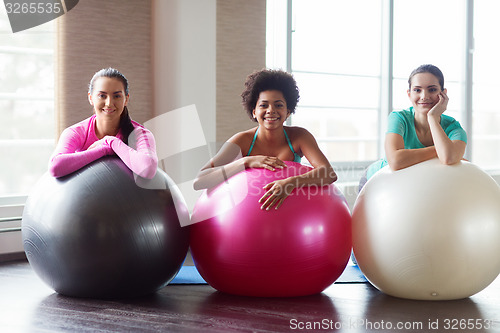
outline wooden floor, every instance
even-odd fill
[[[500,332],[500,277],[483,291],[467,299],[452,301],[425,302],[393,298],[380,292],[367,283],[334,284],[318,295],[298,298],[255,298],[234,296],[220,293],[207,285],[169,285],[153,295],[143,298],[115,301],[108,301],[72,298],[56,294],[39,280],[25,260],[0,264],[0,332],[212,332],[295,332],[299,331],[384,332]],[[475,329],[466,329],[469,324]]]

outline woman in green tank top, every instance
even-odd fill
[[[467,134],[454,118],[443,114],[447,110],[448,100],[447,91],[444,87],[444,76],[438,67],[427,64],[418,67],[411,74],[408,81],[409,87],[407,93],[412,105],[409,109],[391,112],[388,118],[388,126],[385,139],[385,153],[386,157],[375,162],[368,167],[366,175],[360,182],[360,190],[368,179],[385,166],[389,165],[392,170],[399,170],[436,157],[444,164],[455,164],[461,160],[465,152],[467,141]]]
[[[209,161],[200,171],[193,185],[196,190],[210,188],[222,182],[233,175],[247,168],[265,168],[273,171],[286,167],[285,161],[291,161],[300,162],[303,155],[307,159],[314,169],[304,174],[272,182],[264,186],[267,191],[259,201],[262,209],[278,208],[294,188],[306,186],[321,186],[333,183],[338,178],[328,160],[319,148],[315,138],[305,128],[290,126],[284,126],[285,121],[294,111],[300,96],[294,77],[288,73],[278,70],[269,70],[265,69],[249,75],[245,83],[246,88],[242,94],[243,105],[251,120],[255,121],[258,126],[234,135],[228,140],[214,158]]]

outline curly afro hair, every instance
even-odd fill
[[[253,121],[257,121],[253,116],[253,110],[254,110],[259,97],[260,93],[264,91],[274,90],[281,91],[286,101],[288,110],[293,114],[300,97],[298,88],[295,80],[291,74],[281,70],[276,70],[264,69],[250,74],[245,81],[245,90],[241,93],[242,103],[246,112]]]

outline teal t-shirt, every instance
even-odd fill
[[[426,147],[419,140],[415,129],[414,118],[415,116],[413,107],[410,107],[409,109],[391,112],[388,118],[388,128],[386,133],[395,133],[400,135],[403,137],[405,149],[417,149]],[[460,123],[453,118],[446,115],[441,115],[441,119],[440,124],[446,134],[450,140],[460,140],[467,143],[467,136],[465,130],[461,127]],[[367,179],[368,179],[379,170],[388,164],[386,157],[373,163],[368,167],[367,174]]]

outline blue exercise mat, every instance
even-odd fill
[[[336,283],[364,283],[368,282],[367,280],[357,265],[348,264],[341,276],[336,280],[335,284]]]
[[[174,279],[169,284],[206,284],[206,282],[201,276],[197,270],[195,266],[182,266],[180,270]],[[348,265],[342,274],[335,283],[363,283],[368,282],[364,276],[357,265]]]
[[[201,276],[197,270],[195,266],[182,266],[179,272],[178,273],[170,283],[171,284],[206,284],[206,282]]]

